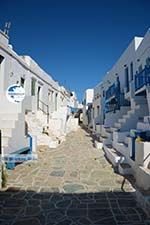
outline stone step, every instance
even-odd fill
[[[11,137],[12,135],[12,129],[10,128],[4,128],[0,129],[2,130],[2,136],[4,136]]]
[[[117,121],[120,123],[125,123],[126,122],[126,118],[122,118]]]
[[[1,113],[0,111],[0,119],[3,120],[18,120],[18,113],[12,113],[11,110],[9,114],[8,112],[6,113]]]
[[[121,123],[118,122],[114,124],[115,128],[121,128]]]
[[[104,145],[103,148],[104,146],[104,151],[106,156],[113,166],[116,167],[118,166],[118,164],[122,157],[122,155],[115,150],[112,146],[113,145]]]
[[[119,129],[115,127],[112,127],[110,128],[112,132],[117,131]]]
[[[104,143],[103,142],[108,138],[105,136],[100,136],[100,142]]]
[[[127,119],[130,118],[130,115],[126,114],[127,115],[123,115],[123,119]]]
[[[103,147],[103,143],[95,140],[94,143],[95,148],[98,149],[102,149]]]
[[[9,140],[11,138],[7,137],[2,137],[2,147],[7,146],[8,146]]]
[[[119,163],[118,168],[119,173],[122,175],[132,175],[133,173],[132,167],[127,163]]]
[[[122,142],[118,142],[116,146],[117,151],[123,154],[125,154],[128,150],[128,145],[126,143]]]
[[[129,147],[127,146],[129,145],[124,142],[118,142],[118,145],[123,146],[126,148]]]
[[[0,120],[0,128],[15,128],[15,122],[17,121],[11,120]]]

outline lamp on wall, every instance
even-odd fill
[[[14,74],[12,71],[10,74],[10,76],[11,78]]]

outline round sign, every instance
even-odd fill
[[[23,87],[18,85],[19,84],[14,84],[8,87],[6,92],[6,96],[9,101],[13,103],[20,103],[25,97],[25,91]]]

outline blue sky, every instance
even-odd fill
[[[5,21],[11,21],[12,25],[10,31],[10,41],[19,55],[30,55],[45,70],[52,75],[54,79],[59,81],[63,85],[72,90],[75,90],[80,100],[82,99],[83,93],[86,88],[91,88],[101,81],[103,76],[113,65],[128,45],[134,36],[143,36],[150,26],[150,0],[97,0],[72,0],[68,1],[64,0],[29,0],[1,0],[0,7],[0,28],[3,29]]]

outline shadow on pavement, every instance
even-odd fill
[[[142,210],[137,204],[134,198],[131,193],[123,192],[119,191],[113,192],[87,193],[67,193],[52,193],[52,191],[46,191],[46,189],[41,189],[40,192],[37,192],[29,190],[22,190],[13,187],[6,190],[0,192],[0,224],[3,225],[144,225],[148,225],[145,214]]]

